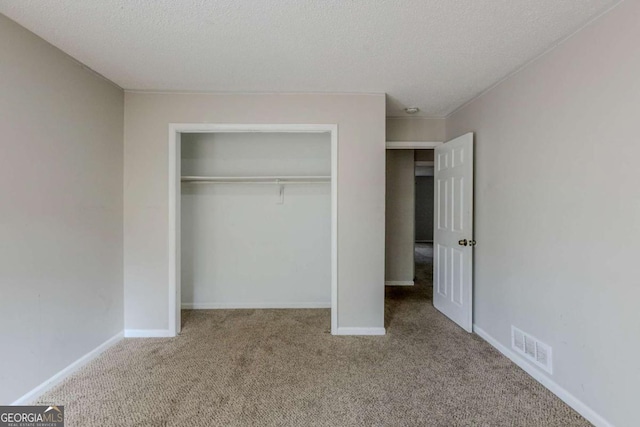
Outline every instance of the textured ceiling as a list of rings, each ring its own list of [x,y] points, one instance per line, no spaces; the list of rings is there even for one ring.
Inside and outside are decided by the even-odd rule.
[[[125,89],[232,92],[359,92],[388,93],[388,116],[403,115],[402,107],[419,106],[423,116],[443,117],[581,27],[594,17],[616,4],[619,0],[207,0],[0,0],[0,11]]]

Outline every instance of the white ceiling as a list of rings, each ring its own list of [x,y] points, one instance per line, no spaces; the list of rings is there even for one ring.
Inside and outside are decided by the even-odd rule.
[[[126,89],[151,90],[237,92],[367,92],[388,94],[388,116],[400,116],[405,106],[419,106],[423,116],[443,117],[557,43],[615,4],[618,0],[136,0],[0,0],[1,12]]]

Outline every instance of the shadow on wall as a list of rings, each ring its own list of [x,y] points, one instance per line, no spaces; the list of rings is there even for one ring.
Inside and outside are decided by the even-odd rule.
[[[433,176],[416,176],[415,185],[415,238],[416,242],[424,242],[433,241],[433,234],[434,184],[434,180]]]

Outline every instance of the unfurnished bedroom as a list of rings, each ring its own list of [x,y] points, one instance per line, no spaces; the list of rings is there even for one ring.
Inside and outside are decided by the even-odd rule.
[[[640,237],[636,126],[640,111],[640,2],[629,0],[502,1],[498,0],[266,0],[262,1],[198,0],[0,0],[0,426],[403,426],[634,427],[640,424],[637,411],[640,343],[640,285],[634,270]]]

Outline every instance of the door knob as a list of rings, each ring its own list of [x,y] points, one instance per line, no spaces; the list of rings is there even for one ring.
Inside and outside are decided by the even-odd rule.
[[[476,242],[475,240],[471,240],[470,242],[469,240],[469,246],[476,246]]]
[[[468,244],[468,243],[467,239],[462,239],[458,241],[458,244],[462,246],[467,246]]]

